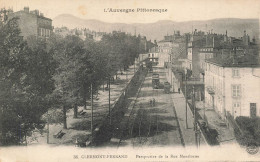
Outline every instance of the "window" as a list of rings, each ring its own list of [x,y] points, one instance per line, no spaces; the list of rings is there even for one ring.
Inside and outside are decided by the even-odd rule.
[[[240,115],[240,103],[238,102],[234,102],[233,104],[234,116],[236,116]]]
[[[233,102],[233,107],[236,108],[240,108],[240,103],[239,102],[235,102],[234,104]]]
[[[256,117],[257,113],[256,112],[256,103],[250,103],[250,117]]]
[[[40,28],[40,36],[42,36],[43,30],[42,32],[42,28]]]
[[[239,77],[239,69],[232,69],[232,76],[235,77]]]
[[[232,96],[235,97],[240,97],[241,95],[241,89],[240,85],[232,85]]]
[[[47,37],[50,37],[50,31],[51,30],[47,29]]]

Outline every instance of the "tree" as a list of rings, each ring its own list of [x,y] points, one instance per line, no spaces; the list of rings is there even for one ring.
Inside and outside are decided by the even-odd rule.
[[[57,62],[59,66],[56,70],[54,77],[55,81],[55,89],[53,95],[53,97],[56,101],[58,107],[62,107],[63,112],[64,128],[67,129],[66,114],[67,109],[71,107],[77,108],[77,105],[81,103],[80,99],[79,92],[81,88],[79,71],[83,66],[82,62],[80,61],[82,56],[85,53],[83,41],[79,37],[75,36],[68,36],[64,38],[58,37],[50,39],[49,47],[51,51],[54,51],[54,57]]]
[[[36,48],[30,49],[27,44],[20,35],[20,31],[17,22],[17,17],[10,20],[0,28],[0,74],[1,72],[0,81],[0,110],[1,114],[0,125],[0,136],[2,145],[15,144],[19,144],[30,132],[36,128],[41,129],[44,127],[44,123],[41,119],[41,115],[45,113],[50,105],[50,95],[54,88],[54,81],[52,78],[56,64],[52,57],[52,53],[45,51],[43,46],[39,44]]]

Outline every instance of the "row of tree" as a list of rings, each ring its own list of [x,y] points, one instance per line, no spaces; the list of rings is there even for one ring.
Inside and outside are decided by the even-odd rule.
[[[41,118],[50,108],[61,108],[63,113],[64,128],[67,128],[66,121],[66,113],[68,109],[74,108],[74,117],[77,117],[77,107],[82,106],[86,107],[86,102],[90,97],[90,86],[91,84],[95,93],[101,85],[120,71],[125,70],[132,64],[139,53],[143,53],[145,50],[140,36],[133,36],[120,32],[116,32],[105,35],[99,43],[89,39],[83,40],[76,36],[71,35],[64,38],[58,35],[53,34],[49,39],[45,40],[36,39],[34,36],[30,37],[25,41],[20,35],[20,30],[16,19],[13,19],[4,24],[0,24],[0,119],[0,145],[18,144],[35,129],[44,129],[45,123]]]

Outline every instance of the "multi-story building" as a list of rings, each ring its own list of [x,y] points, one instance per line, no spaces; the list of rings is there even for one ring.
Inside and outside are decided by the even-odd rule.
[[[216,57],[224,52],[226,52],[226,48],[225,51],[221,45],[228,42],[226,41],[225,40],[225,36],[220,34],[213,34],[207,33],[209,34],[205,35],[205,44],[201,47],[199,49],[198,61],[197,62],[199,65],[200,78],[204,77],[205,73],[205,60],[208,59],[215,57]],[[226,35],[227,37],[227,32]]]
[[[221,117],[225,118],[228,112],[234,117],[241,116],[249,116],[251,117],[260,116],[260,67],[259,60],[256,56],[248,54],[237,58],[233,52],[232,57],[220,58],[213,58],[205,61],[205,100],[207,106],[214,108],[218,112]]]
[[[164,36],[164,39],[158,42],[158,50],[160,54],[161,60],[163,60],[168,63],[169,62],[173,62],[177,61],[178,58],[182,57],[186,57],[187,49],[187,44],[186,35],[180,35],[180,31],[174,31],[174,33],[175,34],[171,35]]]
[[[206,37],[206,45],[204,46],[199,49],[199,59],[198,61],[200,65],[200,74],[204,76],[205,72],[205,60],[208,59],[215,57],[222,57],[227,55],[231,56],[231,52],[234,52],[234,47],[236,47],[236,55],[239,56],[243,56],[247,53],[254,54],[252,55],[257,55],[258,53],[258,47],[254,40],[251,43],[249,37],[246,33],[246,31],[244,31],[244,36],[239,39],[232,37],[228,37],[227,34],[227,30],[225,35],[217,34],[207,34]]]
[[[149,49],[148,56],[147,54],[149,61],[150,61],[157,65],[158,63],[159,65],[159,58],[158,47],[151,47],[153,48]]]
[[[21,36],[25,37],[23,38],[25,39],[29,37],[30,36],[34,36],[37,38],[47,38],[51,36],[53,30],[52,21],[51,19],[44,17],[43,13],[40,13],[39,10],[29,11],[29,7],[24,7],[24,10],[14,12],[8,15],[8,19],[14,18],[15,17],[19,18],[18,21],[19,27],[21,31]]]
[[[180,35],[180,31],[174,31],[174,34],[172,35],[168,35],[167,33],[167,36],[164,36],[164,39],[158,42],[158,49],[160,53],[164,53],[171,54],[172,52],[173,47],[175,47],[179,45],[175,43],[179,42],[181,41],[177,41],[183,37]]]
[[[200,74],[200,70],[199,72],[200,67],[199,56],[199,52],[200,48],[204,46],[205,43],[204,34],[203,32],[196,32],[196,29],[194,33],[191,37],[190,41],[188,43],[188,52],[187,56],[186,69],[191,70],[192,72],[192,77],[197,78],[199,78]]]

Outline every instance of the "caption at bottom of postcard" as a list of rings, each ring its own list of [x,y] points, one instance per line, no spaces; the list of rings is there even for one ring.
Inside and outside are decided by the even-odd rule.
[[[197,159],[201,157],[198,155],[189,155],[191,154],[185,155],[181,154],[177,155],[170,154],[164,155],[163,154],[157,155],[130,155],[132,156],[126,155],[89,155],[84,154],[80,155],[73,155],[73,159],[106,159],[134,159],[132,158],[143,160],[152,160],[159,159],[157,160],[168,159]]]

